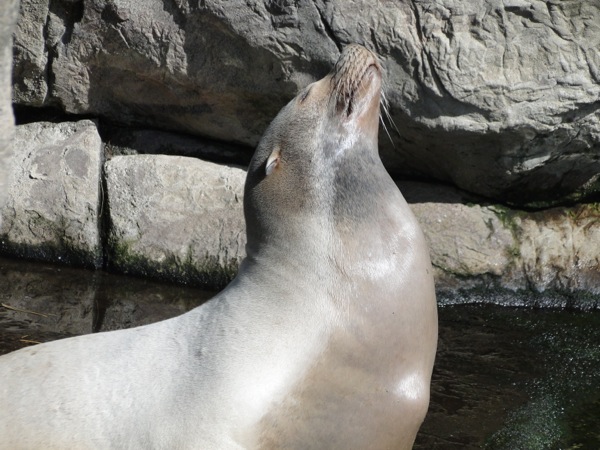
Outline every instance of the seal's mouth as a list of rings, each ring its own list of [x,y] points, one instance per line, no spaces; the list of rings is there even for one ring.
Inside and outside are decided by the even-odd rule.
[[[363,47],[358,45],[350,45],[344,49],[333,69],[331,76],[332,97],[335,102],[336,111],[349,117],[356,111],[360,109],[360,105],[364,104],[366,99],[369,104],[370,97],[374,97],[373,87],[378,91],[381,85],[373,86],[372,82],[376,77],[379,81],[381,77],[381,67],[375,54]]]

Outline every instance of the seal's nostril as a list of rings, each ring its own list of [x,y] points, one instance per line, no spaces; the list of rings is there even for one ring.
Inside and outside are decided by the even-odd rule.
[[[352,96],[348,101],[348,102],[346,110],[346,115],[349,116],[352,114],[354,107],[354,97]]]

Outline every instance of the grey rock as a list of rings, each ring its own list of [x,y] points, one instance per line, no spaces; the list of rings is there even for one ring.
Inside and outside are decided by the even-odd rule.
[[[525,287],[538,291],[544,291],[550,289],[566,292],[585,292],[589,294],[600,294],[600,219],[600,210],[596,204],[578,206],[573,208],[557,208],[533,214],[514,214],[513,221],[520,237],[520,251],[519,260],[523,273]]]
[[[389,138],[382,129],[380,150],[388,168],[395,174],[421,175],[461,187],[463,191],[412,183],[402,186],[427,234],[440,288],[502,287],[513,291],[598,293],[597,216],[593,204],[531,213],[487,204],[483,196],[514,205],[545,206],[568,199],[577,201],[600,191],[600,3],[587,1],[479,0],[473,2],[409,0],[379,3],[376,9],[366,0],[324,0],[221,2],[93,0],[23,0],[14,45],[14,99],[21,106],[59,106],[67,113],[101,115],[122,124],[163,130],[139,129],[109,136],[107,155],[167,153],[206,157],[219,162],[247,161],[248,154],[232,146],[198,141],[192,134],[253,147],[278,109],[301,87],[327,73],[343,44],[360,42],[378,51],[387,74],[386,87]],[[244,177],[231,178],[231,192],[224,188],[217,167],[210,168],[208,178],[197,178],[195,166],[206,164],[192,159],[132,156],[130,161],[116,156],[107,166],[111,190],[110,266],[117,270],[220,285],[230,278],[244,252],[240,202],[236,215],[204,226],[196,235],[187,218],[202,224],[225,211],[233,191],[240,198]],[[201,216],[159,195],[186,196],[199,187],[215,197]],[[34,224],[31,209],[4,208],[1,215],[12,224],[0,227],[3,239],[19,216]],[[3,73],[0,77],[0,130],[10,137],[12,122],[8,101],[1,102]],[[40,248],[42,231],[37,238],[3,240],[3,249]],[[41,217],[46,217],[49,187],[31,194]],[[21,168],[30,160],[28,143],[16,147]],[[0,44],[10,26],[9,14],[0,17]],[[172,189],[161,180],[179,177],[189,180]],[[9,166],[0,163],[0,205],[3,176]],[[62,254],[45,250],[47,260]],[[152,205],[151,221],[142,205]],[[27,183],[41,182],[36,171]],[[48,168],[59,163],[48,157]],[[11,149],[3,144],[0,157]]]
[[[506,290],[507,305],[577,306],[585,308],[588,303],[593,306],[598,302],[591,297],[600,295],[600,211],[597,204],[580,205],[575,207],[559,207],[537,212],[529,212],[507,208],[503,206],[454,203],[446,200],[462,197],[459,192],[447,192],[442,196],[437,196],[435,187],[425,201],[421,200],[411,204],[427,238],[436,279],[436,286],[441,295],[455,298],[456,302],[470,301],[483,303],[496,290]],[[410,192],[412,183],[404,183]]]
[[[474,2],[407,0],[374,4],[365,0],[324,0],[222,2],[96,0],[85,2],[53,1],[43,33],[36,26],[21,26],[19,36],[29,31],[31,40],[18,37],[36,56],[17,55],[16,68],[30,60],[43,61],[43,47],[48,48],[48,103],[60,104],[65,111],[80,114],[99,114],[123,122],[181,131],[253,146],[281,106],[301,87],[325,74],[331,67],[341,47],[350,42],[362,43],[377,51],[387,72],[388,112],[395,125],[388,122],[389,139],[382,130],[381,149],[388,169],[397,173],[435,177],[475,193],[517,204],[540,202],[551,203],[600,191],[600,114],[600,4],[583,0],[548,2],[537,0],[478,0]],[[35,87],[42,71],[33,70],[30,81],[20,78],[15,83],[32,88],[31,101],[22,91],[19,102],[33,104],[40,98]],[[31,24],[39,23],[39,9],[31,13]]]
[[[14,171],[7,204],[0,212],[3,222],[0,231],[0,250],[3,254],[21,256],[98,268],[102,262],[102,252],[99,228],[100,190],[102,159],[102,144],[94,122],[86,120],[77,122],[66,122],[58,124],[41,122],[18,126],[15,137]]]
[[[600,213],[595,205],[551,209],[547,211],[531,213],[499,206],[461,203],[473,196],[449,187],[415,182],[401,182],[399,187],[406,194],[428,240],[438,290],[442,296],[466,294],[455,301],[463,302],[470,294],[470,301],[487,302],[486,292],[505,290],[508,305],[569,306],[573,294],[600,295],[600,251],[594,243],[600,241]],[[242,195],[245,174],[242,170],[213,164],[191,158],[155,155],[115,156],[106,166],[111,222],[109,237],[110,267],[118,271],[213,287],[222,287],[232,278],[244,256],[245,231],[242,213]],[[583,297],[576,305],[583,307],[586,301]],[[497,291],[494,297],[497,301],[501,296]],[[544,294],[543,300],[535,294]]]
[[[332,57],[331,52],[323,52],[323,45],[315,45],[305,58],[299,58],[291,46],[273,39],[274,27],[264,4],[260,2],[250,5],[233,2],[198,2],[128,1],[97,1],[85,3],[81,20],[67,25],[62,43],[58,42],[51,70],[55,80],[51,88],[52,95],[68,112],[102,114],[126,122],[140,122],[165,129],[177,129],[227,141],[254,145],[266,127],[285,101],[295,95],[299,83],[304,84],[305,78],[291,59],[310,70],[311,80],[314,70],[313,59],[320,58],[316,65],[323,67],[322,56]],[[288,28],[298,39],[302,35],[316,43],[321,35],[307,18],[302,17],[302,22],[308,21],[303,34],[298,28]],[[311,6],[310,17],[318,18],[316,7]],[[331,51],[336,48],[327,40]]]
[[[434,3],[416,0],[399,3],[397,12],[379,13],[387,18],[384,30],[377,34],[383,37],[376,47],[384,56],[401,53],[402,57],[386,58],[391,86],[389,97],[391,114],[401,130],[397,143],[399,163],[427,175],[452,182],[469,191],[519,204],[541,201],[551,202],[591,186],[597,178],[600,167],[598,159],[600,120],[598,113],[600,88],[598,44],[600,40],[600,4],[585,1],[563,2],[481,0],[469,3],[446,0]]]
[[[7,193],[9,184],[10,168],[10,160],[12,152],[12,147],[11,142],[14,131],[14,120],[12,108],[11,93],[11,69],[10,71],[12,56],[12,34],[17,18],[18,0],[0,0],[0,9],[2,12],[0,15],[0,209],[4,205],[7,199]],[[0,228],[2,225],[2,219],[0,215]]]
[[[110,216],[110,223],[108,243],[109,267],[122,272],[204,285],[221,287],[232,279],[245,252],[245,233],[242,204],[245,172],[238,168],[218,165],[192,158],[160,155],[135,155],[131,156],[116,156],[105,164]]]
[[[49,84],[48,76],[49,72],[49,56],[46,44],[46,37],[47,23],[51,14],[49,10],[50,0],[20,0],[19,15],[15,32],[13,50],[14,55],[13,64],[13,98],[15,103],[31,106],[44,106],[48,94]]]
[[[412,209],[419,220],[430,246],[430,254],[435,271],[438,286],[451,286],[455,288],[463,288],[477,280],[492,278],[501,278],[506,270],[512,262],[511,252],[517,245],[511,231],[505,227],[492,209],[477,205],[471,206],[455,203],[453,204],[411,204]]]
[[[431,182],[408,180],[397,180],[396,184],[404,197],[409,204],[434,203],[469,204],[473,204],[477,203],[481,204],[486,203],[486,199],[463,190],[457,189],[450,185]]]

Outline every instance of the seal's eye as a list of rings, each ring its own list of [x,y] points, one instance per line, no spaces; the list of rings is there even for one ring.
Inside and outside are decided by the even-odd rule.
[[[300,98],[300,103],[304,102],[310,93],[310,92],[312,88],[310,87],[306,89],[304,93],[303,92]]]
[[[279,147],[276,147],[268,158],[266,162],[265,169],[266,175],[268,176],[279,166],[280,162],[280,158],[281,152]]]

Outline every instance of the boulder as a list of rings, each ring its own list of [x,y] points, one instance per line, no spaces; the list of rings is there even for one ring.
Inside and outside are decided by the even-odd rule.
[[[600,294],[600,209],[596,203],[567,207],[560,207],[534,212],[512,209],[500,205],[463,203],[468,197],[447,187],[431,187],[423,183],[400,183],[401,190],[406,192],[412,208],[420,223],[430,247],[430,253],[436,280],[436,287],[443,302],[453,303],[476,302],[484,303],[492,297],[509,305],[595,308],[599,303],[597,299]]]
[[[521,282],[524,288],[532,288],[537,291],[552,290],[600,295],[600,204],[590,204],[567,208],[556,208],[529,214],[514,212],[509,217],[520,240],[518,259],[524,278]]]
[[[87,120],[76,122],[65,122],[57,124],[45,122],[17,126],[14,143],[15,151],[12,183],[8,192],[9,199],[5,207],[0,210],[3,221],[0,230],[0,250],[1,254],[61,262],[89,267],[100,267],[102,263],[102,249],[100,231],[102,145],[95,122]]]
[[[246,173],[240,168],[219,165],[188,157],[157,155],[114,156],[105,166],[110,222],[108,233],[108,268],[124,273],[149,276],[210,287],[222,287],[233,278],[245,253],[245,232],[243,214],[243,187]]]
[[[438,286],[447,285],[460,288],[485,278],[502,278],[510,264],[514,263],[511,256],[517,251],[518,245],[510,229],[507,229],[492,208],[476,205],[468,206],[457,204],[412,204],[412,209],[417,216],[428,239],[431,258],[437,273]]]
[[[100,114],[127,123],[138,122],[160,128],[185,131],[231,142],[255,145],[263,131],[285,102],[293,96],[298,88],[314,78],[314,59],[321,70],[335,59],[336,48],[329,40],[326,46],[315,45],[323,35],[312,26],[319,14],[313,4],[303,30],[289,28],[298,39],[303,34],[303,42],[309,49],[307,58],[299,58],[292,46],[273,39],[274,26],[265,5],[259,2],[249,5],[236,2],[206,2],[127,1],[97,0],[85,3],[80,15],[72,13],[67,5],[56,13],[64,25],[62,37],[48,44],[55,56],[49,69],[53,78],[50,101],[60,104],[66,112]],[[281,54],[307,68],[300,71],[292,62],[281,60]]]
[[[383,40],[375,48],[383,55],[399,55],[386,59],[391,86],[389,95],[390,113],[400,130],[396,145],[400,163],[425,175],[451,182],[465,190],[515,204],[550,203],[596,190],[599,171],[600,117],[598,113],[600,94],[600,54],[597,49],[600,41],[600,4],[583,1],[568,2],[478,0],[471,2],[448,0],[433,3],[423,0],[388,3],[399,11],[379,12],[388,24],[378,34]],[[398,164],[389,167],[402,170]]]
[[[254,146],[273,116],[300,88],[324,75],[334,63],[342,45],[359,42],[377,51],[386,70],[387,135],[382,129],[381,150],[387,167],[394,173],[425,176],[452,183],[465,190],[517,205],[538,205],[583,198],[600,191],[600,50],[600,4],[583,0],[548,2],[537,0],[477,0],[472,2],[409,0],[379,3],[376,8],[368,0],[292,0],[259,2],[93,0],[88,2],[52,1],[44,23],[42,11],[47,1],[22,0],[22,14],[14,48],[29,49],[16,54],[15,67],[36,67],[30,71],[16,70],[17,103],[37,105],[46,88],[45,105],[56,104],[69,113],[101,115],[123,123],[132,123],[201,135],[214,139]],[[45,57],[47,70],[41,71]]]

